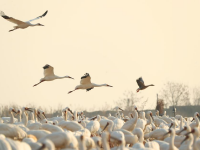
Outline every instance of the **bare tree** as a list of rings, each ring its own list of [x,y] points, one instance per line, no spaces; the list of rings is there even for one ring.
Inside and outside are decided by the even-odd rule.
[[[145,105],[146,107],[146,105],[148,101],[148,97],[147,99],[143,101],[139,107],[141,111],[142,110],[143,112]]]
[[[164,111],[164,100],[162,99],[157,99],[157,103],[156,110],[157,110],[159,111],[159,115],[163,115]]]
[[[164,87],[161,92],[161,97],[165,100],[165,104],[168,105],[172,105],[176,106],[181,105],[191,105],[190,101],[189,92],[189,87],[186,85],[181,83],[171,82],[167,82],[164,86]]]
[[[200,87],[197,88],[197,87],[193,89],[193,99],[194,105],[200,105]]]
[[[124,94],[124,98],[120,98],[119,100],[115,101],[115,103],[118,107],[119,106],[128,111],[132,111],[133,110],[133,106],[142,99],[142,97],[138,97],[135,93],[132,92],[134,91],[126,91]]]

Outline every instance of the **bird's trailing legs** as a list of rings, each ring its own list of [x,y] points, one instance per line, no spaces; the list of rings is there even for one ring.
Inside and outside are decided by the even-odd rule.
[[[75,91],[77,89],[70,91],[67,93],[69,94]]]
[[[10,32],[16,30],[18,28],[10,30],[8,31]]]
[[[45,81],[43,80],[38,83],[34,85],[33,86],[33,87],[36,86],[41,83]]]

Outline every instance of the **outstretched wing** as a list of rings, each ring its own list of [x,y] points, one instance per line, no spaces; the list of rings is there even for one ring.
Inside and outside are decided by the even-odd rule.
[[[136,81],[138,85],[141,89],[145,87],[144,82],[141,76],[140,78],[136,80]]]
[[[5,14],[2,10],[0,13],[3,18],[9,21],[18,25],[22,24],[26,23],[25,22],[18,20],[14,18],[10,17],[6,15]]]
[[[45,16],[46,16],[46,15],[48,11],[48,9],[44,14],[31,20],[30,20],[26,22],[30,22],[41,18]]]
[[[85,75],[81,77],[80,85],[81,84],[87,84],[91,83],[91,78],[89,74],[87,72]]]
[[[44,76],[47,76],[54,75],[54,68],[51,66],[47,64],[43,67],[44,71]]]

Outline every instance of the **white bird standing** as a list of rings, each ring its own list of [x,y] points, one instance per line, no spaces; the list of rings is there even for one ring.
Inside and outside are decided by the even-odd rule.
[[[35,24],[31,24],[31,20],[32,21],[39,19],[43,17],[47,14],[48,11],[47,11],[42,15],[26,22],[21,21],[14,18],[10,17],[6,15],[5,14],[2,10],[0,13],[3,18],[13,23],[17,24],[18,25],[13,27],[15,28],[11,30],[8,30],[10,31],[8,32],[13,31],[20,28],[23,29],[28,28],[26,27],[33,26],[31,27],[36,26],[45,26],[39,23]]]
[[[81,89],[86,89],[86,91],[89,91],[95,87],[101,87],[102,86],[113,87],[107,84],[99,84],[91,83],[91,78],[89,74],[87,72],[85,75],[81,77],[80,85],[77,85],[73,91],[69,91],[68,94],[71,93],[76,90]]]
[[[47,64],[43,67],[44,71],[44,78],[40,79],[40,82],[34,85],[35,86],[36,86],[41,83],[45,81],[51,81],[57,79],[69,78],[74,79],[72,77],[68,76],[66,76],[60,77],[54,74],[54,68],[51,66]]]

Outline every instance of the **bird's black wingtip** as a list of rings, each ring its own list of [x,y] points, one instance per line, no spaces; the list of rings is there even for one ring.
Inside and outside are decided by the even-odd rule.
[[[11,18],[5,15],[3,15],[1,16],[5,19],[9,19]]]
[[[48,10],[42,15],[44,18],[44,15],[45,17],[48,12]]]

